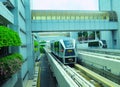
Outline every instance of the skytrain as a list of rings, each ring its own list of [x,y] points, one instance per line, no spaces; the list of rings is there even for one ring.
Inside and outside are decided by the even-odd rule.
[[[75,64],[76,62],[77,53],[76,52],[76,47],[75,40],[73,39],[60,39],[62,40],[55,41],[51,41],[50,44],[51,48],[51,52],[64,64]]]
[[[107,45],[106,40],[92,40],[94,41],[89,41],[88,43],[88,47],[101,48],[107,48]]]

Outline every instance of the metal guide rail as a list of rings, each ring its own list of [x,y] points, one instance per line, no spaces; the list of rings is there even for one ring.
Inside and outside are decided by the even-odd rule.
[[[99,53],[97,53],[93,52],[95,53],[86,51],[80,51],[79,49],[78,54],[80,53],[91,54],[92,55],[104,57],[117,60],[120,60],[120,56],[114,55],[105,54]]]
[[[61,87],[96,87],[88,81],[77,73],[76,72],[75,70],[68,66],[66,66],[63,64],[58,60],[53,58],[50,54],[49,52],[48,54],[46,49],[46,54],[48,55],[48,59],[50,63],[52,71],[53,71],[58,82],[58,85]]]
[[[65,65],[60,61],[56,58],[55,57],[56,60],[68,74],[74,81],[79,87],[96,87],[88,81],[83,77],[80,75],[73,69],[69,66],[67,65]]]
[[[102,87],[120,87],[120,85],[119,85],[115,83],[110,80],[107,79],[92,71],[80,65],[76,64],[75,65],[76,68],[84,73],[95,80],[101,83],[102,83]]]
[[[68,66],[65,66],[64,69],[70,76],[75,82],[79,87],[95,87],[95,86],[85,79],[85,78],[78,74],[75,70]]]
[[[120,50],[114,49],[92,49],[88,48],[90,49],[78,49],[78,50],[90,52],[99,53],[104,54],[113,55],[120,56]]]
[[[113,56],[112,56],[110,55],[109,57],[103,54],[104,55],[97,55],[97,53],[93,54],[95,53],[85,52],[79,51],[78,56],[79,54],[79,58],[77,58],[82,60],[82,64],[83,64],[90,69],[91,69],[96,72],[102,75],[103,76],[104,76],[109,79],[119,84],[120,78],[120,69],[116,68],[120,66],[120,60],[113,58]],[[115,57],[117,56],[114,56],[114,58]]]

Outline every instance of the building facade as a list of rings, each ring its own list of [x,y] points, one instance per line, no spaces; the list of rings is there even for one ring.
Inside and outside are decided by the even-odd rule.
[[[99,0],[99,10],[102,11],[115,11],[117,13],[118,19],[118,30],[114,31],[102,31],[101,34],[101,38],[106,38],[106,39],[110,45],[110,48],[115,48],[120,49],[120,44],[119,46],[120,42],[120,10],[119,5],[120,7],[120,1],[118,0]]]
[[[32,79],[34,74],[34,65],[33,48],[32,36],[31,27],[31,15],[30,4],[30,0],[0,0],[0,24],[1,26],[5,26],[12,29],[18,33],[21,39],[22,45],[18,47],[12,47],[10,48],[11,52],[16,52],[20,53],[23,57],[24,59],[24,63],[22,65],[20,70],[18,71],[10,82],[10,84],[8,83],[3,85],[3,87],[25,87],[29,79]]]

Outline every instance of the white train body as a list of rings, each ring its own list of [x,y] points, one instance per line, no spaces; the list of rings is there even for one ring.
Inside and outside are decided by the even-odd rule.
[[[60,60],[61,61],[65,64],[75,64],[76,62],[76,54],[77,56],[76,51],[75,40],[73,39],[62,39],[58,41],[52,41],[51,44],[51,52],[59,58]]]
[[[88,43],[88,47],[99,48],[107,48],[107,45],[106,40],[92,40],[94,41],[89,41]]]

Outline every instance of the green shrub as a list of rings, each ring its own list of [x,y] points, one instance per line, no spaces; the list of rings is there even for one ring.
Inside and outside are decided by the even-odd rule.
[[[37,47],[39,44],[39,42],[35,40],[34,41],[34,47]]]
[[[21,45],[21,41],[19,36],[18,33],[11,29],[4,26],[0,26],[0,47],[9,46],[20,46]]]
[[[46,46],[46,41],[41,41],[40,44],[40,53],[45,53],[44,47]]]
[[[8,79],[14,74],[18,71],[19,71],[23,62],[23,58],[20,54],[16,53],[2,58],[0,58],[0,85]]]
[[[34,50],[36,53],[39,49],[38,50],[39,42],[35,40],[34,41]]]
[[[36,53],[39,49],[38,48],[34,48],[34,50]]]
[[[40,53],[45,53],[45,51],[43,47],[45,46],[40,46]]]

